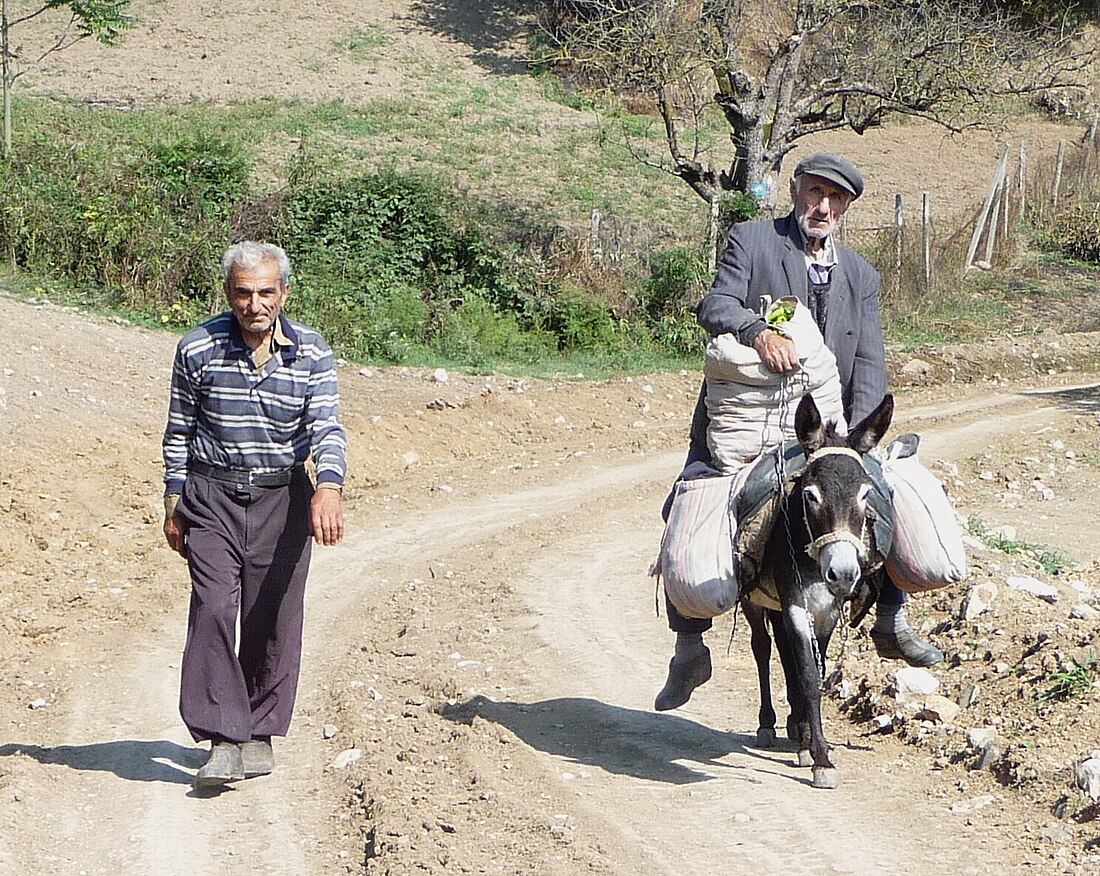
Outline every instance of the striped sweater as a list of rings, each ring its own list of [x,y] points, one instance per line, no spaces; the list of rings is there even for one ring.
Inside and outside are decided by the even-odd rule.
[[[249,351],[232,311],[226,311],[202,323],[178,343],[174,362],[168,420],[163,439],[165,495],[181,493],[190,460],[211,465],[267,472],[287,469],[313,458],[318,483],[342,484],[346,474],[346,434],[339,418],[339,395],[332,351],[323,337],[311,329],[280,315],[281,328],[292,343],[279,349],[260,369],[253,369]]]

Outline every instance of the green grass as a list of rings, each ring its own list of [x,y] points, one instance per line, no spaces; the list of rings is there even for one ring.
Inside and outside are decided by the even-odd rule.
[[[1034,701],[1037,708],[1055,701],[1065,701],[1082,695],[1092,689],[1096,669],[1096,657],[1090,652],[1087,656],[1075,658],[1072,665],[1047,675],[1044,680],[1046,687],[1036,695]]]
[[[991,533],[985,523],[976,517],[970,517],[967,522],[968,530],[975,536],[979,538],[988,546],[1008,555],[1025,558],[1033,563],[1045,573],[1052,576],[1058,575],[1072,567],[1072,561],[1062,553],[1043,545],[1016,539],[1012,539]]]
[[[372,24],[365,27],[357,26],[343,36],[333,41],[332,45],[334,50],[356,62],[361,63],[369,60],[376,55],[377,51],[387,45],[390,39],[381,26],[376,24]]]

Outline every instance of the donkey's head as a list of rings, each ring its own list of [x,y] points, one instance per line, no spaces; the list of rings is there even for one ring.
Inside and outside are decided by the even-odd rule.
[[[796,412],[794,429],[808,461],[795,486],[800,493],[809,540],[807,551],[818,563],[822,577],[831,590],[849,593],[861,577],[861,563],[866,561],[865,534],[872,483],[862,463],[862,455],[877,445],[889,427],[893,412],[893,396],[887,393],[876,409],[844,436],[838,435],[834,423],[823,424],[818,408],[810,395],[803,397]]]

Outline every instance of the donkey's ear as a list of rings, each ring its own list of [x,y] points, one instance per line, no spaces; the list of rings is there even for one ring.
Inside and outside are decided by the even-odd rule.
[[[848,446],[861,454],[867,452],[878,444],[889,428],[892,418],[894,406],[893,394],[887,393],[876,408],[855,427],[850,433],[847,440]]]
[[[796,435],[807,457],[823,446],[826,438],[826,433],[819,410],[811,394],[806,394],[801,400],[796,410],[795,417],[795,429]]]

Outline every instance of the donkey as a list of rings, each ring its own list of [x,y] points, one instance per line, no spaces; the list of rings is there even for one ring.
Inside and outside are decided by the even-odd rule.
[[[855,600],[870,607],[868,574],[881,565],[881,556],[870,556],[868,530],[874,515],[869,498],[875,487],[865,467],[862,455],[877,445],[889,427],[893,412],[893,397],[888,393],[876,408],[845,437],[837,436],[833,423],[823,424],[816,404],[809,395],[803,397],[795,414],[795,432],[805,455],[805,466],[781,490],[780,508],[764,549],[758,588],[742,596],[741,603],[751,630],[752,648],[759,675],[761,699],[758,743],[769,747],[775,743],[775,714],[771,702],[769,666],[771,643],[767,628],[769,620],[785,675],[791,711],[786,734],[799,744],[799,766],[813,766],[813,788],[836,788],[838,779],[823,732],[820,707],[825,653],[846,602]]]

